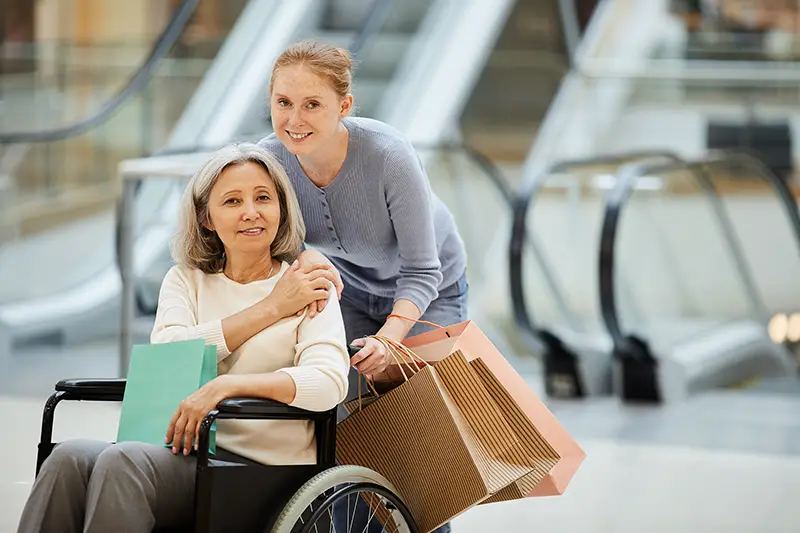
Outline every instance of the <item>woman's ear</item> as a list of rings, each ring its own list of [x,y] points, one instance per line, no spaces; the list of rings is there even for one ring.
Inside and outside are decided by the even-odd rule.
[[[343,118],[347,116],[351,113],[353,105],[353,98],[352,94],[348,93],[342,100],[340,111],[340,117]]]

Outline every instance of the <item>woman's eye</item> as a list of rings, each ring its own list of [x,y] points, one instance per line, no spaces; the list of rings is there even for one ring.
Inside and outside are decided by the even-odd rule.
[[[271,198],[267,195],[261,195],[258,197],[258,201],[269,201],[270,199]]]
[[[288,100],[282,99],[281,98],[278,102],[279,105],[284,107],[289,105],[289,104]]]
[[[314,109],[319,107],[319,103],[315,102],[310,102],[308,105],[309,109]]]
[[[224,205],[234,205],[238,204],[239,200],[235,198],[230,198],[226,200],[225,199]]]

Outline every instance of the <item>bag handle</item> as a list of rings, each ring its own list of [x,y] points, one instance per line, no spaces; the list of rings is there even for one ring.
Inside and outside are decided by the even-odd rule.
[[[404,345],[387,337],[379,335],[372,335],[368,337],[374,339],[381,343],[392,357],[400,370],[406,383],[410,379],[403,367],[407,366],[411,375],[415,374],[425,366],[429,366],[429,364]],[[358,389],[359,411],[363,409],[361,386],[361,380],[362,374],[359,373],[358,380]],[[377,392],[372,379],[363,376],[366,382],[368,387],[376,397],[381,395]],[[409,361],[415,365],[412,367]],[[401,353],[403,357],[397,355]]]
[[[358,390],[359,412],[363,409],[362,397],[361,384],[361,378],[363,377],[366,382],[368,387],[373,393],[376,397],[380,396],[371,380],[365,376],[362,376],[359,372],[357,381],[358,385]]]
[[[423,367],[429,364],[403,344],[386,337],[378,335],[374,335],[369,338],[373,338],[382,344],[403,373],[405,380],[409,379],[403,370],[403,365],[406,365],[412,375],[419,371]],[[413,368],[410,363],[413,363]]]
[[[409,370],[411,375],[421,370],[422,367],[430,365],[406,346],[385,336],[377,335],[372,335],[368,338],[373,338],[382,344],[392,356],[394,360],[401,372],[405,381],[410,379],[403,368],[404,364]],[[396,313],[392,313],[387,316],[422,324],[428,325],[440,329],[446,329],[442,326],[431,322],[411,318]],[[359,410],[363,409],[361,387],[361,379],[362,375],[359,372],[358,383],[358,390]],[[368,387],[376,397],[380,396],[377,391],[372,380],[364,376],[366,382]],[[409,362],[414,364],[413,368]],[[402,354],[402,358],[397,355]]]
[[[442,326],[431,322],[415,319],[398,314],[394,313],[390,313],[387,318],[391,317],[413,322],[419,324],[423,324],[428,325],[434,327],[438,329],[446,329]]]
[[[395,351],[390,347],[392,340],[385,337],[375,335],[370,337],[374,338],[384,345],[400,368],[406,381],[409,379],[402,367],[403,363],[399,361]],[[358,384],[358,389],[359,411],[363,409],[361,386],[361,378],[363,377],[368,387],[376,397],[380,396],[374,385],[373,380],[359,373],[357,382]]]

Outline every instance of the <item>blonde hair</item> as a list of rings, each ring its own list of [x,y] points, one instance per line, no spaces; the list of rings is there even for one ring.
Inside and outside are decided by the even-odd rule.
[[[285,49],[277,59],[274,65],[270,82],[269,93],[272,94],[275,79],[278,72],[283,68],[299,64],[307,65],[316,75],[327,78],[333,89],[340,98],[343,98],[352,91],[353,61],[348,50],[312,40],[305,40],[294,44]]]
[[[277,190],[281,212],[279,226],[270,250],[271,256],[281,261],[293,262],[299,253],[305,236],[305,227],[296,196],[285,170],[272,154],[252,143],[240,143],[227,146],[216,152],[193,176],[186,187],[181,201],[178,228],[171,245],[172,256],[177,264],[198,269],[209,274],[221,272],[225,264],[225,253],[223,245],[216,232],[206,228],[210,224],[209,207],[210,194],[219,177],[226,168],[251,162],[262,166],[273,182]]]

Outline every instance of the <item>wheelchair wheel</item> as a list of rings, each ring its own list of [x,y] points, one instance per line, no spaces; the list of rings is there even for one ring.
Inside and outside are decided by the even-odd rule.
[[[346,533],[355,532],[376,533],[381,532],[418,533],[418,529],[409,511],[389,481],[375,471],[359,466],[346,465],[332,468],[317,475],[300,488],[283,510],[272,529],[271,533],[290,533],[327,532]]]

